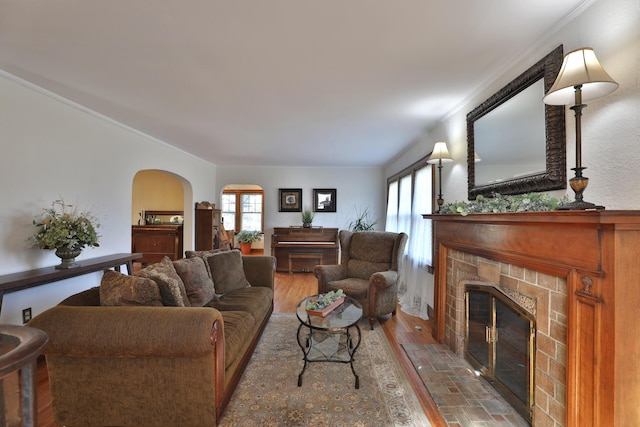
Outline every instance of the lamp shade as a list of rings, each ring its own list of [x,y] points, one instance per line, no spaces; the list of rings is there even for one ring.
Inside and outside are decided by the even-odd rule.
[[[614,91],[619,87],[618,83],[613,80],[602,67],[598,61],[592,48],[582,48],[570,52],[565,55],[560,71],[554,83],[544,98],[543,103],[551,105],[570,105],[575,103],[575,86],[581,86],[582,94],[582,101],[586,101],[604,96]]]
[[[438,163],[440,160],[443,163],[448,162],[452,162],[453,159],[448,150],[446,142],[436,142],[433,149],[431,154],[427,162],[430,163]]]

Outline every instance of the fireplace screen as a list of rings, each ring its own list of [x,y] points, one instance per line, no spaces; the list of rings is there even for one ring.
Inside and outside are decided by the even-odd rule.
[[[528,422],[532,421],[534,378],[535,344],[535,320],[533,316],[493,286],[466,284],[466,309],[467,319],[466,326],[465,357]]]

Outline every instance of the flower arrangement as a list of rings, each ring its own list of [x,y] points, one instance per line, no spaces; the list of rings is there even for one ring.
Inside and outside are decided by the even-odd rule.
[[[53,201],[51,207],[43,209],[43,214],[38,219],[34,219],[33,223],[37,228],[37,232],[29,238],[34,247],[45,249],[57,249],[82,250],[85,246],[94,247],[98,247],[100,235],[95,230],[101,226],[96,217],[86,211],[80,211],[72,205],[65,203],[63,199]]]
[[[465,216],[471,213],[490,213],[523,212],[548,211],[556,210],[563,203],[568,200],[567,196],[562,200],[550,196],[544,193],[530,193],[515,195],[501,195],[494,192],[494,197],[486,198],[479,194],[474,201],[464,202],[456,202],[447,204],[442,207],[441,213],[450,213],[459,214]]]

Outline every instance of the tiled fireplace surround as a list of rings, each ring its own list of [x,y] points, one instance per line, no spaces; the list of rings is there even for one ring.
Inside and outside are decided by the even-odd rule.
[[[595,426],[637,427],[640,423],[640,362],[640,340],[635,332],[640,304],[640,211],[569,211],[467,215],[436,214],[424,216],[434,222],[434,310],[432,334],[438,342],[449,345],[453,351],[461,352],[464,326],[463,290],[459,285],[463,279],[478,278],[512,288],[521,293],[537,299],[537,328],[534,427]]]
[[[445,342],[451,350],[460,356],[464,356],[465,322],[465,284],[469,282],[492,285],[499,284],[515,290],[520,293],[536,299],[536,343],[535,398],[534,419],[536,425],[564,426],[566,407],[565,402],[566,376],[567,316],[566,309],[567,285],[565,279],[523,268],[510,264],[495,261],[479,256],[457,250],[448,251],[447,262],[447,286],[445,324]]]

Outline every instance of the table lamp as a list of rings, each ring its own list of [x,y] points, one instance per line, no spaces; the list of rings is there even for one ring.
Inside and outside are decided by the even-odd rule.
[[[453,159],[450,154],[447,146],[446,142],[436,142],[427,163],[435,164],[436,162],[438,165],[438,171],[439,193],[437,201],[438,211],[440,211],[444,201],[442,197],[442,181],[441,177],[442,163],[453,162]]]
[[[543,99],[544,103],[550,105],[570,105],[575,114],[576,156],[575,176],[568,181],[575,194],[575,201],[563,205],[558,209],[569,210],[604,209],[604,206],[599,206],[583,200],[583,193],[588,184],[588,178],[583,176],[582,171],[587,168],[582,166],[581,151],[581,123],[582,109],[587,106],[583,102],[604,96],[616,90],[619,85],[606,72],[600,64],[591,48],[582,48],[570,52],[565,55],[560,71],[554,83]]]

